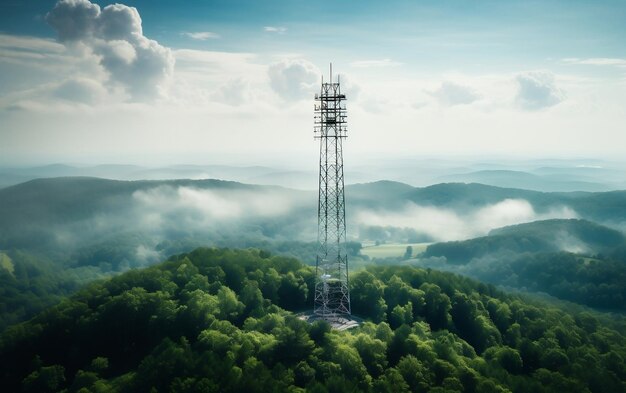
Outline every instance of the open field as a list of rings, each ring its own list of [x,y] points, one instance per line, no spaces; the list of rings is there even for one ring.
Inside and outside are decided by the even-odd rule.
[[[412,246],[413,250],[413,256],[422,253],[430,243],[387,243],[389,244],[371,245],[363,244],[363,248],[361,250],[361,254],[366,255],[371,258],[401,257],[405,254],[407,246]]]

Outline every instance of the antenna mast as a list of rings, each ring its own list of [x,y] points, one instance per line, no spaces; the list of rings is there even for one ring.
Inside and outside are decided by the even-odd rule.
[[[341,93],[339,78],[335,84],[333,80],[331,62],[330,67],[330,83],[324,83],[322,78],[320,94],[316,96],[314,134],[320,141],[319,196],[318,201],[318,249],[316,259],[316,269],[314,307],[314,314],[328,321],[332,321],[351,314],[348,275],[348,263],[346,243],[344,180],[342,141],[347,137],[345,95]]]

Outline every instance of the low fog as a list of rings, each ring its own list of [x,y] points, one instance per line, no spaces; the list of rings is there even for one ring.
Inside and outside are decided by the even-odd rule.
[[[39,180],[0,190],[0,249],[35,251],[77,266],[91,265],[115,271],[153,263],[200,246],[213,246],[239,248],[254,247],[267,249],[308,260],[314,258],[317,233],[317,192],[297,190],[275,186],[261,186],[210,180],[126,181],[71,177]],[[625,222],[622,209],[601,210],[608,204],[595,202],[594,197],[604,198],[603,194],[555,194],[508,190],[473,185],[445,184],[422,189],[396,183],[381,182],[346,187],[347,240],[367,243],[379,241],[400,243],[439,242],[469,239],[487,235],[493,229],[537,220],[583,218],[602,223],[609,221]],[[568,232],[562,232],[557,238],[563,251],[586,252],[585,245],[577,242]]]
[[[531,203],[523,199],[505,199],[497,203],[488,205],[473,210],[469,209],[462,211],[455,210],[448,208],[440,208],[429,206],[421,206],[412,202],[407,202],[401,209],[389,211],[360,210],[356,212],[356,224],[360,226],[374,226],[407,228],[415,230],[418,235],[424,235],[432,241],[444,241],[463,240],[486,235],[493,229],[522,223],[555,218],[578,218],[577,213],[567,206],[556,206],[544,213],[540,214],[536,212]]]
[[[137,210],[137,214],[148,228],[179,226],[191,226],[190,229],[199,229],[242,220],[251,220],[263,217],[268,218],[284,216],[303,203],[299,198],[287,195],[279,190],[262,192],[254,191],[222,191],[206,190],[189,187],[180,187],[162,186],[153,189],[138,191],[132,194],[133,204]]]

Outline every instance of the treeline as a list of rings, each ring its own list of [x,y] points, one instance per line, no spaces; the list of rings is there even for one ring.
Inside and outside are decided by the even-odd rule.
[[[323,322],[309,324],[298,319],[292,312],[306,309],[312,305],[314,270],[292,258],[273,256],[261,250],[202,249],[175,257],[155,267],[132,271],[89,286],[28,322],[11,327],[0,338],[0,373],[5,391],[127,392],[144,391],[199,392],[306,392],[508,392],[623,392],[626,388],[626,341],[623,335],[586,313],[572,314],[503,294],[491,287],[453,274],[407,267],[376,267],[354,274],[351,279],[353,311],[369,320],[358,328],[338,333]]]

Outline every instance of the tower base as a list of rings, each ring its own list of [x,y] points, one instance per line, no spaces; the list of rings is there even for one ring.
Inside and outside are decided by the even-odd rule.
[[[359,326],[363,321],[363,319],[352,315],[345,314],[333,316],[324,318],[317,314],[315,314],[312,310],[310,311],[298,314],[297,317],[302,320],[312,323],[319,320],[323,320],[330,324],[333,329],[341,331],[350,329]]]

